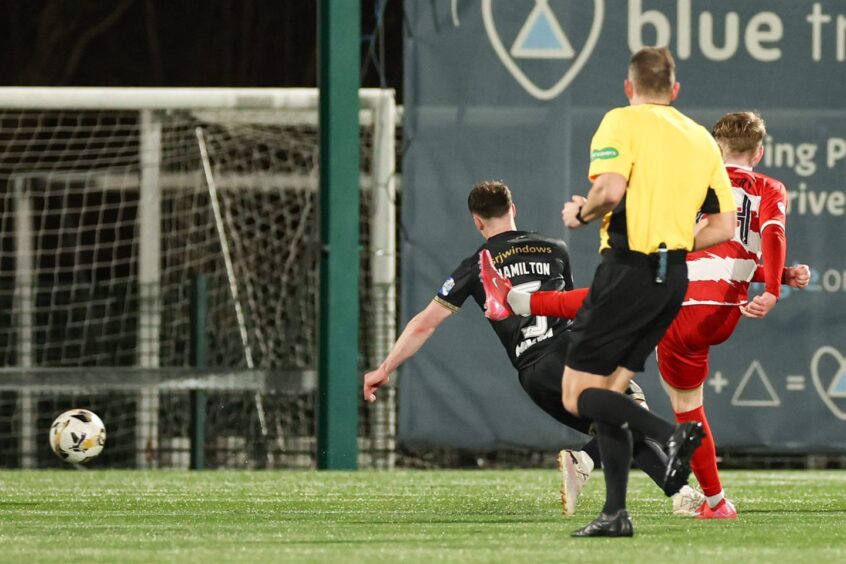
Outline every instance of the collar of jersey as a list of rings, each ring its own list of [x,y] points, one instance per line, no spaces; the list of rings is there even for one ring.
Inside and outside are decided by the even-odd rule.
[[[730,163],[726,162],[725,165],[726,168],[736,168],[751,172],[753,171],[753,167],[752,167],[745,165]]]
[[[527,232],[519,230],[514,230],[510,231],[505,231],[489,238],[488,241],[489,241],[501,238],[510,237],[516,235],[521,235],[527,233]]]

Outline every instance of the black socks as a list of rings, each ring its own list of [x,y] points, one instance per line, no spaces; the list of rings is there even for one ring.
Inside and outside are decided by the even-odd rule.
[[[632,433],[633,447],[632,456],[636,466],[645,473],[662,489],[667,463],[667,457],[661,445],[656,440],[644,438],[640,433]],[[602,468],[598,440],[594,437],[586,443],[580,449],[590,457],[594,463],[594,470]]]
[[[633,457],[635,464],[655,482],[657,486],[663,490],[663,485],[667,464],[667,456],[662,447],[657,441],[648,438],[639,440],[635,433],[632,433],[633,437]]]
[[[603,463],[603,470],[606,486],[606,500],[603,513],[610,515],[626,507],[627,481],[632,454],[632,436],[629,430],[619,425],[596,421],[596,428],[598,441]]]
[[[639,438],[635,452],[637,464],[660,486],[663,482],[663,475],[666,468],[666,458],[660,445],[667,443],[676,425],[661,418],[640,406],[636,401],[620,393],[600,388],[588,388],[581,393],[578,399],[578,407],[580,418],[594,420],[606,485],[606,503],[602,513],[611,514],[625,508],[628,475],[633,453],[633,433]],[[650,438],[657,442],[644,440]]]
[[[594,469],[599,469],[601,466],[601,461],[600,452],[597,439],[593,437],[579,449],[586,453],[592,460],[594,464]]]
[[[638,432],[663,444],[667,442],[674,431],[675,425],[641,407],[636,401],[625,395],[611,390],[596,388],[588,388],[581,393],[578,399],[578,408],[580,417],[598,422],[613,423],[619,427],[627,423],[630,430]]]

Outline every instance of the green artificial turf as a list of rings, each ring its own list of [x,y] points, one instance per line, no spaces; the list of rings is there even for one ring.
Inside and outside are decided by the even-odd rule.
[[[641,473],[633,471],[628,498],[637,536],[632,539],[571,539],[567,533],[591,520],[600,509],[604,490],[601,473],[594,473],[574,518],[560,515],[557,474],[554,470],[514,471],[280,472],[244,472],[106,471],[0,471],[0,560],[12,562],[75,561],[139,562],[181,561],[226,562],[232,561],[421,562],[682,562],[846,562],[846,471],[763,471],[723,472],[724,485],[736,504],[741,518],[736,521],[697,521],[672,515],[670,504]]]

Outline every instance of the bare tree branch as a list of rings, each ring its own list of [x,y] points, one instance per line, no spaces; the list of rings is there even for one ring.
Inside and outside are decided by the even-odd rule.
[[[63,80],[65,81],[73,75],[85,50],[91,41],[107,31],[128,11],[134,0],[123,0],[119,4],[98,23],[88,28],[79,38],[76,44],[71,51],[63,74]]]
[[[159,37],[158,20],[158,16],[154,0],[145,0],[146,32],[147,40],[147,44],[150,56],[152,72],[152,80],[154,84],[164,84],[164,70]]]

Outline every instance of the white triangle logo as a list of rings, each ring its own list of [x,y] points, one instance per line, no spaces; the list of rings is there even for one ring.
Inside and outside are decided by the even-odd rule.
[[[846,356],[842,355],[838,349],[830,346],[824,346],[816,351],[811,361],[811,374],[814,385],[821,399],[836,417],[842,420],[846,420],[846,413],[834,399],[846,398]],[[820,373],[822,359],[829,356],[839,365],[828,387],[824,387],[823,377]]]
[[[510,52],[514,58],[538,59],[570,59],[575,56],[575,52],[569,40],[563,31],[555,15],[548,5],[548,0],[536,0],[536,4],[516,38]]]
[[[731,401],[731,405],[740,406],[765,407],[775,407],[781,405],[781,401],[758,360],[752,362],[735,391]],[[746,390],[751,382],[754,389]]]
[[[846,398],[846,368],[844,368],[832,381],[827,391],[829,397],[838,398]]]
[[[576,52],[562,30],[548,4],[549,0],[536,0],[536,5],[517,37],[510,51],[505,47],[494,22],[492,0],[481,0],[484,26],[491,45],[505,67],[528,94],[540,100],[552,100],[563,92],[575,78],[591,56],[601,31],[604,19],[604,0],[593,0],[594,15],[586,41],[580,52]],[[530,79],[515,61],[518,58],[553,59],[572,59],[572,63],[557,82],[549,88],[541,88]]]

